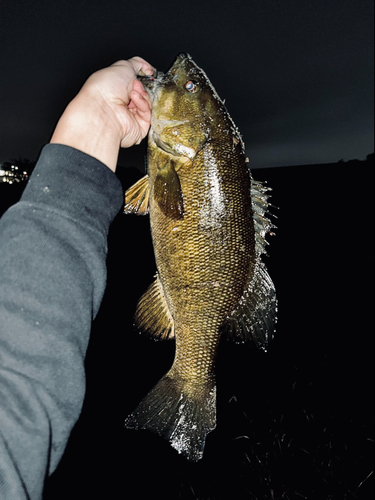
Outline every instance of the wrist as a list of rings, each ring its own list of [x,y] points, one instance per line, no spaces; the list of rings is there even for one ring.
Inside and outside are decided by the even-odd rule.
[[[50,142],[55,143],[64,144],[79,150],[97,159],[106,165],[114,172],[116,168],[119,149],[122,137],[118,124],[111,110],[97,99],[81,91],[70,103],[59,120]]]

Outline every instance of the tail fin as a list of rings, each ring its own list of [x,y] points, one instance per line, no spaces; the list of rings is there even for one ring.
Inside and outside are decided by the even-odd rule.
[[[189,391],[184,390],[184,381],[170,377],[167,373],[158,383],[144,398],[133,413],[125,420],[125,427],[132,429],[148,429],[160,435],[170,442],[171,446],[188,459],[195,462],[202,458],[207,434],[216,427],[216,388],[214,384],[200,390],[198,394],[188,394]]]

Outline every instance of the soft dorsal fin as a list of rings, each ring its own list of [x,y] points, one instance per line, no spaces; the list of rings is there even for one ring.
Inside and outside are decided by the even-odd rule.
[[[149,179],[148,175],[145,175],[126,191],[125,198],[124,213],[129,214],[146,215],[149,211],[149,195],[150,191],[149,184]]]
[[[154,197],[164,215],[174,219],[183,219],[184,208],[182,192],[179,178],[174,166],[173,160],[169,160],[162,168],[159,168],[155,180],[153,189]]]
[[[174,323],[168,307],[158,275],[157,274],[154,282],[142,296],[137,305],[135,316],[135,325],[141,332],[149,335],[157,340],[174,339]]]
[[[270,213],[268,208],[272,206],[268,201],[270,188],[259,182],[252,179],[251,192],[255,237],[256,265],[253,273],[236,308],[224,322],[222,326],[222,333],[229,339],[239,342],[252,342],[258,347],[267,350],[268,344],[272,338],[277,320],[277,302],[275,288],[265,266],[261,260],[261,254],[267,253],[265,249],[268,244],[266,236],[274,226],[268,217]]]
[[[258,259],[253,277],[246,288],[236,308],[233,312],[224,322],[222,326],[222,334],[232,341],[239,342],[243,342],[252,341],[258,347],[267,350],[269,341],[272,339],[277,319],[277,302],[275,288],[273,283],[263,263]]]

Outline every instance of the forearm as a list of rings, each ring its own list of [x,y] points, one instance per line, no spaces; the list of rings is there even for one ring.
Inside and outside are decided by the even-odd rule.
[[[98,161],[78,151],[63,146],[51,145],[44,150],[20,202],[9,210],[3,217],[0,230],[1,246],[0,295],[1,310],[0,357],[0,497],[6,499],[41,498],[46,471],[52,472],[60,459],[72,428],[79,416],[85,391],[84,374],[84,359],[90,332],[92,319],[97,313],[105,287],[106,269],[107,234],[110,223],[122,205],[122,191],[119,182],[112,172]]]

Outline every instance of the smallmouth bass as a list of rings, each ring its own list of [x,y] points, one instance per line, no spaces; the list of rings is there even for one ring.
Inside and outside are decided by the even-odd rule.
[[[265,350],[274,330],[277,306],[275,288],[261,259],[266,244],[265,237],[273,226],[267,216],[269,189],[253,180],[248,166],[242,137],[204,71],[198,67],[189,54],[180,54],[167,73],[141,79],[153,99],[152,121],[148,137],[148,173],[125,193],[125,213],[149,214],[157,271],[156,279],[139,301],[135,315],[135,324],[139,330],[157,339],[176,339],[175,358],[171,369],[147,395],[125,422],[127,428],[148,429],[166,438],[175,449],[192,462],[202,458],[207,434],[216,427],[216,390],[214,364],[220,337],[225,336],[239,342],[250,340]]]

